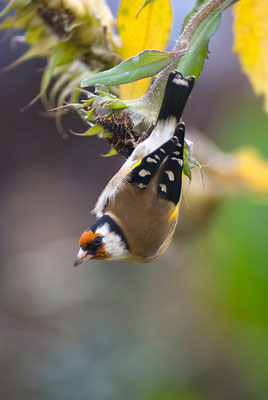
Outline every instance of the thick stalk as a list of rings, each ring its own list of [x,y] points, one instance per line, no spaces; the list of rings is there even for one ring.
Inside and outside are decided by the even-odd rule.
[[[190,46],[190,42],[194,34],[200,25],[212,12],[225,3],[228,5],[228,0],[212,0],[199,10],[191,19],[178,39],[172,51],[177,52],[182,51],[185,46]],[[147,103],[150,109],[155,112],[159,109],[161,104],[167,79],[171,71],[176,68],[181,57],[178,57],[171,62],[165,69],[161,71],[147,92],[139,101]],[[235,0],[231,3],[233,3],[239,0]]]

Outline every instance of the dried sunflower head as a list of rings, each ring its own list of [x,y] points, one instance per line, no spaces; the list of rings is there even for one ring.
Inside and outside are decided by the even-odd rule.
[[[118,62],[120,57],[116,53],[117,36],[113,33],[114,21],[111,11],[103,0],[23,0],[17,1],[11,0],[7,5],[1,15],[4,19],[1,25],[1,29],[14,29],[23,30],[25,34],[16,38],[30,45],[29,50],[9,67],[10,68],[30,58],[37,57],[43,57],[47,59],[47,65],[43,74],[41,85],[41,96],[46,100],[47,91],[52,78],[56,78],[51,87],[48,95],[50,103],[55,104],[55,98],[60,94],[57,102],[58,106],[71,95],[73,99],[78,97],[77,89],[82,78],[89,75],[112,67]],[[8,14],[13,10],[13,15]]]

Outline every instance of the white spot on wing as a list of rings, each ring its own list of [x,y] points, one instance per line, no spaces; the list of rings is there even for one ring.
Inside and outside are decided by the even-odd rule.
[[[138,172],[139,176],[144,177],[148,175],[151,175],[151,172],[147,170],[143,169],[142,170]]]
[[[162,191],[166,193],[167,193],[167,188],[165,184],[160,183],[159,185]]]
[[[147,160],[148,162],[157,163],[157,161],[151,157],[148,157]]]
[[[179,155],[181,153],[178,151],[173,152],[174,155]]]
[[[142,183],[139,183],[138,186],[139,188],[143,189],[147,187],[148,186]]]
[[[165,153],[165,150],[162,148],[159,150],[164,153]]]
[[[175,177],[174,178],[174,173],[172,171],[168,170],[164,172],[167,174],[170,181],[174,181]]]
[[[155,153],[155,158],[158,160],[160,160],[160,157],[156,154]],[[160,150],[161,150],[161,149],[160,148]]]

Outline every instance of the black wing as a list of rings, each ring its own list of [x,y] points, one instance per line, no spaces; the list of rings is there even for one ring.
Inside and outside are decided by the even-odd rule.
[[[166,142],[161,146],[151,153],[142,159],[134,166],[132,170],[127,177],[127,181],[131,183],[136,183],[141,189],[145,189],[155,174],[158,170],[160,165],[164,160],[167,157],[175,150],[178,143],[178,139],[177,136],[174,136]]]
[[[167,188],[166,194],[166,198],[172,201],[176,198],[180,196],[183,159],[184,129],[184,123],[179,123],[176,128],[173,137],[161,146],[135,164],[127,179],[128,182],[135,183],[142,189],[146,188],[150,181],[157,171],[164,159],[168,157],[165,163],[166,172],[164,172],[159,183],[160,187],[159,194]],[[170,73],[166,86],[163,101],[159,113],[157,122],[160,120],[165,120],[173,116],[179,122],[185,105],[194,85],[195,79],[194,77],[183,78],[182,74],[176,71]],[[172,181],[168,182],[168,171],[171,171],[170,176],[174,173],[176,178],[175,183]],[[179,196],[177,191],[175,196],[175,190],[177,182],[179,185]]]
[[[164,162],[158,185],[158,195],[163,198],[172,202],[177,205],[180,199],[182,182],[183,160],[183,150],[184,144],[185,128],[183,123],[179,123],[175,131],[174,135],[178,140],[176,147],[168,157],[166,161]]]

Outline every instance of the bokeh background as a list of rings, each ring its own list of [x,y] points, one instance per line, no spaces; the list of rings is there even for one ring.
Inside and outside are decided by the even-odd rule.
[[[38,103],[23,112],[19,112],[38,93],[43,60],[31,60],[12,71],[0,74],[1,152],[0,227],[1,231],[0,312],[0,399],[39,400],[139,400],[263,400],[268,398],[268,261],[267,238],[268,210],[266,198],[237,194],[212,203],[203,218],[188,226],[185,216],[195,212],[190,203],[183,216],[172,245],[161,259],[147,265],[93,261],[72,269],[81,231],[95,220],[90,212],[102,188],[123,162],[122,157],[104,158],[100,155],[108,151],[106,144],[94,137],[82,138],[70,135],[65,140],[57,133],[54,121],[42,115],[42,105]],[[254,97],[246,77],[242,75],[238,60],[232,52],[232,11],[224,12],[220,27],[210,44],[211,55],[183,115],[187,126],[199,129],[213,139],[223,151],[233,151],[243,145],[255,146],[268,158],[268,117],[264,114],[261,100]],[[6,66],[25,51],[22,44],[14,50],[11,45],[13,32],[0,42],[0,67]],[[174,18],[170,48],[193,1],[173,2]],[[64,119],[64,128],[82,131],[81,122],[73,115]],[[109,4],[116,14],[120,1],[110,0]]]

